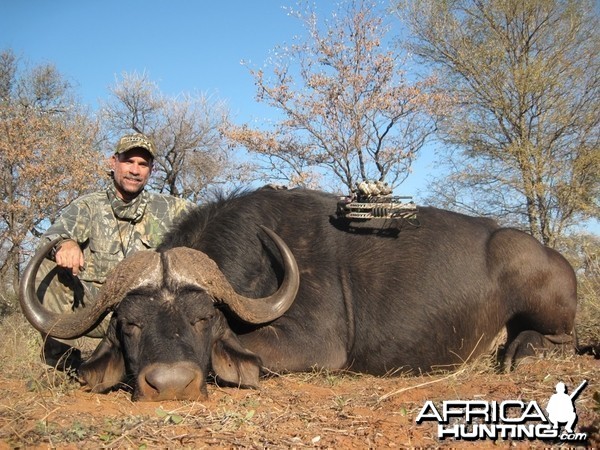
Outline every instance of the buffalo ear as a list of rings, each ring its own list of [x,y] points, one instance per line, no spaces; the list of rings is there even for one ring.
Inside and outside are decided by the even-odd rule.
[[[219,380],[235,386],[257,388],[259,387],[259,380],[260,368],[262,364],[260,358],[253,353],[245,349],[231,330],[227,329],[222,337],[214,342],[212,348],[212,368]]]
[[[111,342],[109,338],[105,337],[87,360],[79,367],[79,374],[85,382],[91,388],[93,392],[105,392],[117,384],[124,380],[126,373],[124,359],[120,348]]]

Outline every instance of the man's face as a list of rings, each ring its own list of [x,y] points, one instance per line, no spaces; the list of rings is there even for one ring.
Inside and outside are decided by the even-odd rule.
[[[129,201],[136,197],[144,188],[151,174],[152,168],[152,159],[149,153],[142,149],[135,149],[135,148],[121,154],[116,154],[112,156],[110,162],[111,168],[114,172],[114,181],[117,192],[120,198],[126,201]]]

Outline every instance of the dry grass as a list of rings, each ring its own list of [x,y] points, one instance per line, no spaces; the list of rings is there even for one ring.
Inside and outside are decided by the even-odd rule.
[[[345,372],[316,371],[308,373],[270,376],[262,380],[261,390],[240,390],[209,385],[209,400],[201,402],[132,403],[127,392],[119,391],[104,395],[90,393],[54,370],[47,370],[39,361],[40,337],[17,313],[3,319],[0,326],[0,409],[0,448],[303,448],[451,447],[496,448],[500,442],[439,442],[433,424],[416,425],[415,419],[426,400],[467,399],[505,400],[512,399],[547,401],[559,380],[573,388],[586,378],[590,383],[577,401],[578,429],[588,433],[591,446],[599,447],[600,405],[600,361],[592,355],[555,356],[551,359],[533,361],[509,375],[497,374],[491,357],[480,357],[454,372],[433,375],[376,377]],[[578,333],[582,344],[597,347],[600,342],[598,292],[592,289],[583,295]],[[510,442],[512,447],[529,448],[544,444],[539,442]]]
[[[578,289],[579,293],[579,298],[577,316],[577,324],[576,329],[579,342],[581,347],[587,347],[592,351],[600,355],[600,267],[595,272],[598,276],[580,277]]]

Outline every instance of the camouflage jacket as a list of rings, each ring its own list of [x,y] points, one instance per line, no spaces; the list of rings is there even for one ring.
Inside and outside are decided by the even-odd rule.
[[[57,237],[74,240],[79,243],[84,255],[84,269],[79,277],[82,281],[104,283],[107,274],[122,260],[136,251],[156,248],[167,230],[178,216],[194,204],[181,198],[144,191],[130,205],[115,197],[114,187],[105,190],[82,196],[66,207],[56,221],[44,234],[43,239],[51,240]]]

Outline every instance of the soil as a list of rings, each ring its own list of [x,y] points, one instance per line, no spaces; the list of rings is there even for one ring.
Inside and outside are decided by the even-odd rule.
[[[1,371],[0,376],[0,448],[209,448],[415,448],[486,448],[511,447],[515,448],[580,447],[600,448],[600,360],[591,355],[530,361],[509,374],[498,374],[481,360],[456,372],[426,376],[376,377],[349,373],[321,372],[270,376],[262,380],[260,390],[249,390],[209,385],[209,397],[207,401],[187,402],[133,403],[126,389],[104,394],[95,394],[53,370],[48,370],[39,365],[21,372]],[[584,380],[589,382],[574,403],[579,419],[575,431],[587,434],[587,441],[569,443],[537,440],[485,440],[472,441],[437,438],[437,423],[428,421],[417,424],[415,420],[428,400],[439,406],[445,400],[481,400],[501,402],[507,400],[536,401],[544,408],[558,381],[563,381],[570,392]]]

